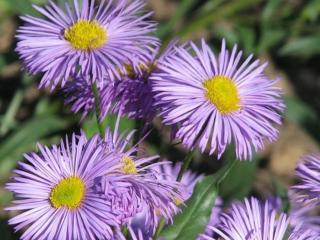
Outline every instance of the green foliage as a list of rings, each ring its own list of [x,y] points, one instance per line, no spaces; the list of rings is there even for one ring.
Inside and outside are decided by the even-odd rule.
[[[174,37],[180,37],[184,40],[197,40],[203,35],[213,47],[218,47],[221,38],[225,38],[229,45],[236,43],[244,50],[245,54],[255,53],[258,58],[261,53],[269,55],[272,62],[273,58],[285,57],[287,59],[302,58],[317,58],[320,52],[319,18],[320,14],[320,0],[305,1],[263,0],[232,0],[228,1],[220,0],[180,0],[178,4],[176,11],[170,19],[159,24],[157,34],[166,43]],[[74,115],[69,118],[64,118],[64,110],[61,106],[64,98],[59,93],[54,96],[44,93],[32,103],[26,103],[25,97],[30,89],[35,83],[35,79],[25,74],[14,76],[21,79],[10,81],[5,80],[1,84],[14,84],[9,96],[1,96],[0,133],[0,181],[5,182],[18,161],[22,159],[25,152],[36,150],[36,142],[55,143],[68,132],[82,128],[89,137],[98,132],[95,116],[89,116],[77,125],[80,119]],[[221,183],[218,190],[217,182],[221,175],[217,174],[205,177],[203,181],[197,185],[193,195],[183,208],[182,212],[175,217],[174,224],[164,229],[160,234],[167,239],[195,239],[198,234],[202,232],[208,220],[214,202],[218,194],[223,197],[226,202],[245,197],[252,191],[260,158],[256,155],[252,161],[236,162],[235,166]],[[302,101],[297,97],[285,97],[285,102],[287,106],[284,117],[286,121],[293,122],[304,128],[316,139],[320,142],[320,131],[319,114],[313,106]],[[18,15],[28,14],[35,16],[41,16],[32,8],[32,4],[44,5],[48,0],[0,0],[0,23],[4,18],[9,17],[18,23]],[[0,73],[12,63],[18,60],[16,55],[11,48],[10,52],[0,53]],[[0,219],[0,231],[3,239],[15,239],[10,228],[5,219]],[[274,183],[275,193],[287,202],[286,189],[277,178]],[[127,131],[137,126],[136,122],[128,119],[122,119],[120,130]],[[11,199],[11,195],[0,190],[0,205],[7,204]],[[108,116],[102,125],[114,127],[116,120],[116,116]],[[225,154],[223,161],[233,161],[235,157],[232,150]],[[163,143],[152,144],[152,151],[157,155],[160,151]],[[25,118],[18,117],[26,105],[28,113]],[[7,27],[0,24],[0,34]],[[59,5],[65,4],[65,0],[57,0]],[[170,150],[175,151],[174,146]]]
[[[309,57],[320,53],[320,35],[312,35],[314,36],[302,37],[290,40],[287,44],[283,46],[280,52],[283,55],[291,55]]]
[[[23,154],[32,150],[35,150],[36,142],[46,138],[51,134],[64,129],[69,125],[65,120],[54,116],[47,116],[45,117],[39,117],[31,119],[23,124],[17,128],[15,132],[8,137],[6,139],[0,146],[0,176],[5,177],[15,166],[17,161],[21,159]]]
[[[182,208],[182,212],[174,218],[174,223],[165,229],[164,228],[163,232],[159,235],[165,238],[163,239],[171,240],[196,239],[199,233],[203,232],[204,229],[209,219],[211,211],[217,196],[217,176],[215,175],[205,177],[200,183],[195,186],[194,192],[191,198],[185,203],[186,207]]]
[[[220,188],[219,195],[221,195],[226,202],[231,201],[235,199],[241,200],[249,194],[252,189],[258,165],[260,159],[258,155],[254,155],[252,161],[236,161],[236,157],[233,145],[227,149],[222,161],[231,162],[229,161],[235,161],[235,162],[235,166],[231,170],[227,177],[222,181]]]

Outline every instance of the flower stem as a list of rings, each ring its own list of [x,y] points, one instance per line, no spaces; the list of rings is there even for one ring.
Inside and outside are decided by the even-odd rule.
[[[143,121],[144,120],[136,119],[135,122],[135,127],[136,131],[134,135],[134,141],[133,139],[134,146],[136,143],[137,145],[140,140],[142,136],[142,131],[145,124]]]
[[[102,122],[100,120],[101,111],[100,98],[96,83],[93,83],[92,87],[93,95],[94,93],[95,107],[95,112],[97,124],[98,130],[99,128],[99,132],[102,138],[103,136],[104,138],[104,128]]]
[[[176,181],[179,182],[182,180],[183,175],[188,168],[193,158],[193,154],[194,152],[192,151],[188,153],[185,158],[183,162],[183,165],[182,165],[178,175]]]

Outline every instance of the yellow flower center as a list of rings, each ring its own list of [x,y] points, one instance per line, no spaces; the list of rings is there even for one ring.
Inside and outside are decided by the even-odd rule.
[[[230,78],[223,76],[219,75],[212,78],[213,79],[206,80],[203,84],[205,88],[206,92],[205,93],[206,98],[218,109],[220,113],[225,114],[226,114],[239,110],[240,106],[240,100],[236,86]]]
[[[73,48],[88,51],[94,49],[99,48],[103,46],[107,40],[107,35],[106,31],[98,22],[92,21],[83,20],[79,20],[69,28],[65,29],[64,36],[67,41],[69,41]]]
[[[50,196],[50,200],[52,204],[55,208],[66,207],[70,209],[75,209],[79,207],[80,206],[85,194],[85,185],[82,179],[78,177],[74,176],[61,180],[56,186],[55,186],[51,192]]]
[[[123,172],[127,174],[135,174],[137,173],[137,169],[135,165],[135,163],[130,157],[126,156],[124,156],[121,160],[121,161],[123,165],[121,169],[122,171]]]

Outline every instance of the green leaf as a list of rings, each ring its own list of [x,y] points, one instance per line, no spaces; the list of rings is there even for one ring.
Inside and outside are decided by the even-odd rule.
[[[307,123],[317,122],[318,117],[317,116],[316,111],[308,105],[300,100],[296,98],[290,97],[286,97],[284,98],[286,106],[285,117],[285,118],[289,120],[302,126]]]
[[[158,34],[159,38],[165,38],[174,28],[177,24],[180,19],[193,7],[197,1],[193,0],[182,0],[176,12],[167,23],[160,26],[157,31],[157,36]]]
[[[253,6],[258,4],[263,0],[243,0],[241,1],[236,0],[232,1],[225,1],[228,2],[224,5],[214,10],[200,16],[195,19],[191,19],[187,25],[180,31],[179,36],[185,39],[189,38],[195,31],[199,30],[211,25],[216,21],[220,19],[226,18],[240,12],[245,9]]]
[[[55,116],[47,116],[43,117],[40,117],[29,120],[29,121],[17,128],[17,131],[2,142],[0,146],[0,176],[3,176],[9,173],[16,164],[17,161],[21,159],[23,154],[29,151],[34,150],[36,146],[36,142],[53,133],[60,130],[65,129],[68,124],[66,120],[61,119]]]
[[[21,14],[23,15],[28,14],[34,16],[41,16],[41,14],[36,11],[32,6],[32,3],[28,0],[9,0],[11,1],[7,1],[9,6],[10,10],[17,14]]]
[[[1,136],[5,135],[15,124],[15,117],[18,110],[23,99],[23,91],[21,90],[17,90],[19,91],[16,91],[15,95],[11,101],[11,102],[1,122],[0,133]]]
[[[175,216],[173,225],[171,225],[166,228],[161,232],[160,236],[167,240],[175,240],[196,239],[197,236],[204,231],[205,227],[208,222],[211,212],[213,206],[217,195],[217,175],[212,175],[204,178],[201,182],[197,184],[195,188],[192,196],[186,203],[186,207],[182,209],[181,213]]]
[[[289,121],[297,124],[302,127],[314,138],[319,141],[320,141],[320,128],[319,117],[316,110],[309,105],[300,100],[301,99],[290,97],[285,97],[284,99],[287,107],[285,113],[285,119],[289,120]]]
[[[289,42],[280,50],[280,54],[285,55],[294,55],[296,56],[301,55],[307,57],[313,56],[314,55],[318,53],[320,53],[320,43],[319,45],[320,39],[320,35],[313,35],[315,36],[301,37],[303,38],[294,39]]]

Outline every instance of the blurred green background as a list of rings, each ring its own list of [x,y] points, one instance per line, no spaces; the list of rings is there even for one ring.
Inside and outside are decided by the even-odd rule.
[[[319,119],[320,109],[320,0],[209,0],[147,0],[147,8],[154,11],[154,19],[159,21],[157,34],[165,44],[173,38],[178,37],[184,40],[205,38],[214,49],[219,49],[222,37],[226,39],[229,47],[236,43],[243,49],[246,55],[253,53],[264,61],[270,62],[267,73],[271,78],[280,78],[278,84],[283,90],[287,108],[284,117],[284,123],[280,130],[280,139],[275,143],[270,145],[251,162],[240,163],[222,185],[222,195],[226,200],[241,199],[249,193],[265,197],[271,194],[284,194],[283,189],[294,181],[294,168],[301,154],[318,150],[320,138],[320,123]],[[1,239],[15,239],[19,237],[6,223],[10,213],[3,211],[3,207],[8,206],[12,197],[4,188],[17,161],[22,160],[23,153],[36,149],[36,142],[48,144],[57,143],[59,138],[73,131],[78,131],[82,126],[89,135],[96,131],[94,120],[92,116],[80,123],[80,116],[74,116],[63,105],[63,95],[58,91],[52,94],[47,91],[37,89],[38,77],[32,77],[22,71],[18,56],[14,51],[16,44],[14,36],[17,28],[21,23],[18,16],[24,14],[39,15],[32,8],[32,4],[45,4],[47,0],[0,0],[0,207],[0,227]],[[154,122],[155,129],[148,138],[145,147],[149,153],[161,153],[162,157],[175,161],[181,160],[185,154],[185,150],[179,145],[169,144],[169,129],[161,130],[160,119]],[[222,163],[213,158],[198,153],[192,167],[198,172],[213,173]],[[123,120],[123,128],[132,128],[135,123],[129,120]],[[224,158],[233,158],[233,154],[229,153]],[[115,118],[109,118],[107,122],[112,123]],[[66,2],[59,0],[59,4]]]

